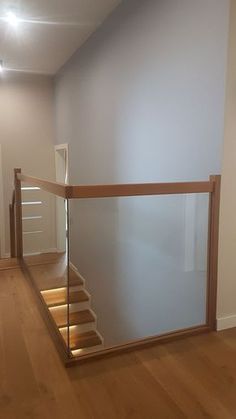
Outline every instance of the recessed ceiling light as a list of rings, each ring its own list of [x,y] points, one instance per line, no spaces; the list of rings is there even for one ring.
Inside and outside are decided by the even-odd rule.
[[[8,12],[6,16],[6,19],[5,19],[8,24],[14,27],[16,27],[18,25],[19,21],[18,17],[12,12]]]

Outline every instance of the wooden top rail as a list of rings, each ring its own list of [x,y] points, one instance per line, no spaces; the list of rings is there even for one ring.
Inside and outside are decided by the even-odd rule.
[[[44,190],[53,194],[60,196],[64,198],[67,198],[67,191],[68,185],[55,182],[48,181],[43,179],[37,178],[22,174],[23,173],[18,173],[17,175],[17,179],[25,183],[29,183],[29,184],[34,186],[39,187]]]
[[[100,198],[117,197],[140,196],[160,195],[169,194],[180,194],[203,193],[210,193],[214,191],[214,177],[211,177],[210,181],[190,182],[166,183],[153,183],[131,184],[96,185],[80,185],[76,186],[63,184],[55,182],[52,182],[18,173],[16,178],[22,182],[26,182],[34,186],[37,186],[46,191],[62,197],[66,199],[87,198]]]
[[[213,191],[214,187],[214,182],[183,182],[181,183],[154,183],[132,184],[119,184],[107,185],[75,186],[71,186],[69,190],[69,198],[94,198],[117,197],[140,196],[162,195],[165,194],[177,194],[200,193],[208,193]]]

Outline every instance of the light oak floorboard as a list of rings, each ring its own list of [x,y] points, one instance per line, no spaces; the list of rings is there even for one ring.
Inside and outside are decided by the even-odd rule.
[[[204,418],[223,419],[236,418],[236,329],[193,337],[166,344],[157,345],[133,352],[100,360],[92,361],[66,369],[60,359],[37,307],[34,292],[20,270],[16,269],[0,271],[0,419],[70,419],[74,418],[85,419],[177,419],[181,418],[198,419]]]

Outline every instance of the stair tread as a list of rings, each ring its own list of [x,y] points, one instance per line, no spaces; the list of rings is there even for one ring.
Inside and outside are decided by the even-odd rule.
[[[62,305],[67,304],[67,292],[66,288],[62,288],[64,289],[58,289],[46,291],[41,291],[41,293],[48,307],[58,306]],[[81,291],[76,291],[70,292],[69,299],[69,303],[77,303],[84,302],[89,300],[89,296],[86,294],[84,290],[79,290]]]
[[[70,330],[70,349],[73,350],[88,348],[94,346],[101,345],[102,341],[100,337],[96,331],[91,331],[83,333],[80,333],[75,329],[74,328]],[[64,340],[67,344],[67,329],[62,329],[60,331]]]
[[[80,311],[72,312],[70,314],[70,325],[79,325],[88,323],[96,321],[95,320],[95,318],[91,310],[82,310],[84,311]],[[50,311],[58,327],[65,327],[67,324],[67,308],[65,307],[59,307]]]

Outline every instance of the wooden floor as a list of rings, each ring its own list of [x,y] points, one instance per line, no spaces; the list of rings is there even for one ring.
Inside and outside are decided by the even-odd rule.
[[[0,419],[19,419],[23,418],[42,419],[88,419],[111,419],[138,418],[146,419],[211,418],[219,419],[236,418],[236,330],[234,329],[216,334],[203,335],[118,356],[77,366],[69,369],[64,368],[37,308],[33,292],[18,268],[0,271]]]

